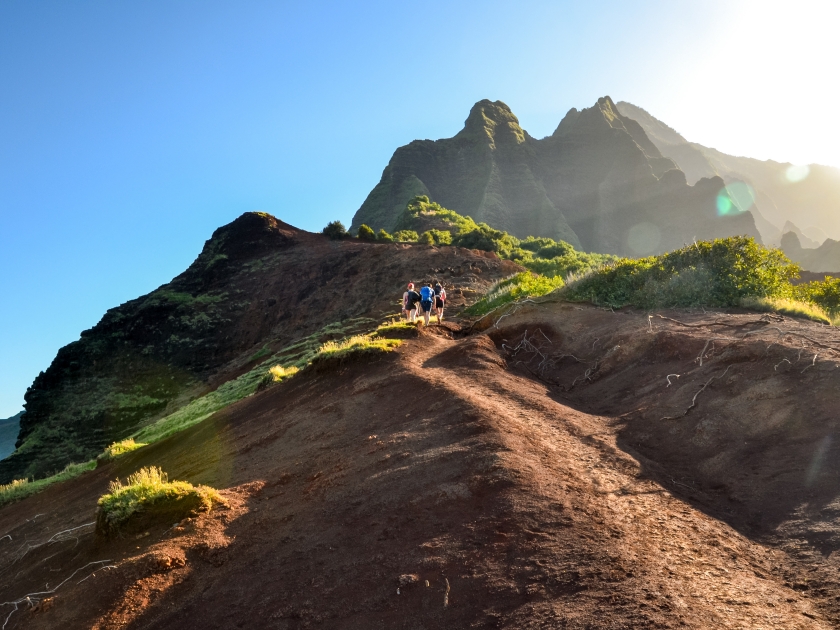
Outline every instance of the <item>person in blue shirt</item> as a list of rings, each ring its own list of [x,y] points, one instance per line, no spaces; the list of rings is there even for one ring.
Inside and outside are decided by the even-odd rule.
[[[435,296],[431,281],[421,288],[420,293],[421,298],[420,305],[423,312],[424,320],[424,324],[428,327],[431,312],[433,305]]]

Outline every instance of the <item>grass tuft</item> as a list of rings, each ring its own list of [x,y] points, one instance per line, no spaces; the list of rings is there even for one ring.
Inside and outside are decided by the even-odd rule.
[[[146,443],[140,442],[136,442],[133,438],[129,438],[112,444],[105,449],[98,459],[109,460],[147,445]]]
[[[341,341],[329,341],[323,344],[314,358],[313,362],[329,359],[342,359],[352,355],[373,354],[392,351],[403,342],[397,339],[390,339],[369,335],[355,335]]]
[[[285,367],[281,365],[274,365],[268,370],[268,374],[272,382],[279,382],[297,373],[300,369],[295,366]]]
[[[23,479],[15,480],[8,484],[0,485],[0,505],[4,505],[19,500],[23,499],[39,491],[52,484],[69,480],[74,478],[85,472],[96,468],[96,461],[92,460],[87,462],[79,464],[70,464],[57,474],[42,479],[34,480]]]
[[[190,482],[180,481],[169,482],[167,474],[159,468],[153,466],[142,468],[128,477],[125,485],[118,479],[110,484],[109,493],[102,496],[98,501],[97,530],[106,535],[112,534],[123,528],[134,515],[146,513],[151,516],[162,514],[169,516],[180,514],[185,515],[194,511],[209,511],[214,504],[226,504],[216,489],[205,486],[193,486]]]

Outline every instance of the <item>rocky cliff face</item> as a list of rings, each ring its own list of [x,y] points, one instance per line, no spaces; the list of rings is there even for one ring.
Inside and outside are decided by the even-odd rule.
[[[618,102],[617,107],[623,116],[636,120],[662,154],[672,159],[685,173],[689,184],[704,178],[719,176],[728,184],[735,181],[744,181],[754,188],[757,208],[752,209],[758,228],[766,245],[779,245],[782,234],[790,230],[781,227],[788,220],[804,227],[803,232],[813,238],[821,236],[815,247],[829,235],[840,239],[840,169],[818,165],[794,168],[788,163],[733,156],[687,140],[673,129],[641,108],[626,102]]]
[[[705,179],[690,187],[672,160],[663,155],[637,122],[622,115],[608,96],[587,109],[569,111],[552,135],[539,141],[524,131],[507,104],[482,100],[473,107],[462,131],[450,139],[416,141],[396,150],[380,181],[354,216],[353,229],[364,223],[376,229],[391,230],[409,198],[423,193],[442,205],[520,237],[538,235],[564,240],[585,250],[636,256],[670,250],[693,240],[740,234],[759,236],[749,212],[719,217],[716,199],[724,184],[720,178]]]
[[[335,241],[297,229],[264,213],[247,213],[214,232],[193,264],[181,275],[151,293],[108,311],[97,325],[60,350],[49,368],[38,376],[27,391],[16,452],[0,463],[0,484],[22,477],[40,477],[58,471],[68,463],[88,461],[110,443],[124,438],[139,428],[255,366],[263,356],[332,323],[359,317],[380,317],[395,312],[406,282],[434,278],[444,281],[457,306],[461,288],[478,289],[521,268],[492,254],[454,248]]]

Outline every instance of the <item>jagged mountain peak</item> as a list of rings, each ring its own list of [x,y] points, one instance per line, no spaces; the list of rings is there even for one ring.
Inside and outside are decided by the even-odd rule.
[[[517,144],[525,142],[527,134],[520,125],[518,119],[507,104],[501,101],[491,101],[487,98],[479,101],[472,107],[462,130],[456,137],[466,137],[486,139],[493,149],[497,142],[510,142]]]

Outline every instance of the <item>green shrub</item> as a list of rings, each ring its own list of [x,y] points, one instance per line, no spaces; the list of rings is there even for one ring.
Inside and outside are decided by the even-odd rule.
[[[469,231],[460,233],[452,239],[452,244],[458,246],[473,249],[496,252],[502,257],[506,257],[510,255],[511,251],[517,247],[519,242],[516,238],[503,231],[497,230],[492,228],[484,223],[480,223],[476,229]]]
[[[332,221],[322,230],[322,234],[333,240],[339,240],[348,236],[347,230],[341,221]]]
[[[444,230],[431,229],[423,234],[428,234],[432,237],[434,244],[439,245],[448,245],[452,243],[452,235],[450,231]]]
[[[828,313],[833,314],[840,312],[840,278],[834,278],[827,275],[823,281],[815,281],[799,285],[793,288],[793,293],[796,299],[802,301],[811,303],[816,305],[823,309]]]
[[[418,238],[418,235],[416,231],[408,230],[398,230],[393,235],[394,240],[398,242],[417,242]]]
[[[367,224],[362,224],[358,230],[358,239],[362,241],[369,242],[376,242],[376,235],[373,229],[366,225]]]
[[[525,239],[520,241],[519,247],[534,253],[544,248],[555,244],[556,242],[552,239],[545,237],[538,237],[530,236]]]
[[[387,242],[389,243],[394,241],[394,237],[387,232],[383,229],[380,229],[375,239],[379,242]]]
[[[215,489],[205,486],[196,486],[184,481],[169,482],[166,474],[159,468],[153,466],[141,469],[128,477],[126,486],[117,480],[110,484],[109,492],[98,499],[97,530],[103,534],[110,535],[124,528],[135,515],[147,513],[151,516],[166,515],[172,520],[198,510],[209,511],[214,504],[225,504],[224,500]]]
[[[466,314],[483,315],[503,305],[522,298],[542,296],[564,285],[563,279],[558,276],[550,278],[527,272],[523,272],[496,282],[481,299],[466,310]]]
[[[419,244],[432,245],[434,244],[434,236],[428,231],[426,231],[419,235],[417,241]]]
[[[799,267],[792,263],[779,249],[766,249],[748,237],[730,237],[713,241],[699,242],[663,255],[635,260],[621,259],[570,283],[563,291],[564,298],[575,301],[589,301],[595,304],[617,307],[629,305],[645,308],[706,305],[711,306],[738,306],[744,297],[791,298],[793,293],[790,279],[798,275]]]

